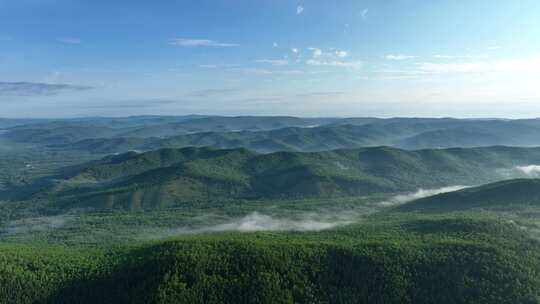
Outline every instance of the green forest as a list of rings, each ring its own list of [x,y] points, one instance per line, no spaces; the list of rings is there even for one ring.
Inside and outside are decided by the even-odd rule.
[[[537,126],[535,121],[494,122],[445,119],[349,119],[344,121],[279,118],[274,119],[187,117],[135,117],[123,119],[91,119],[79,121],[3,121],[7,130],[0,139],[0,303],[367,303],[540,303],[540,190],[536,164],[540,164],[540,149],[528,147],[491,146],[408,150],[399,145],[371,147],[369,143],[349,143],[344,137],[361,139],[360,131],[384,138],[384,143],[394,143],[404,136],[419,136],[470,126],[477,128],[503,128],[509,134]],[[310,132],[319,148],[278,148],[279,152],[257,148],[242,139],[224,149],[211,143],[225,124],[229,128],[259,128],[255,131],[230,132],[227,136],[232,140],[241,136],[262,143],[268,137],[298,142],[297,135]],[[141,141],[164,143],[143,151],[119,151],[91,149],[83,145],[99,141],[122,144]],[[174,145],[182,137],[206,137],[200,146],[191,142]],[[161,138],[154,137],[159,130],[175,134]],[[317,144],[320,140],[328,144],[327,148]],[[322,126],[306,128],[315,122]]]
[[[234,233],[219,233],[178,237],[161,241],[102,246],[47,244],[2,244],[0,259],[0,291],[3,303],[536,303],[540,300],[539,283],[540,245],[514,224],[494,218],[479,218],[468,215],[414,216],[397,220],[394,215],[384,215],[365,223],[331,231],[286,233],[261,232],[244,234]]]

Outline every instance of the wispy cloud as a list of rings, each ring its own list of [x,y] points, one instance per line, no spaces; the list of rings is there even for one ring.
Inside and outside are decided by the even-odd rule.
[[[395,54],[390,54],[383,57],[386,58],[384,59],[398,61],[412,59],[417,58],[417,56],[415,56],[399,54],[393,55]]]
[[[367,9],[363,9],[361,12],[361,15],[362,19],[366,20],[365,19],[367,18],[369,11],[369,9],[365,8]]]
[[[324,51],[319,48],[312,47],[307,49],[312,52],[312,59],[318,59],[322,58],[331,59],[331,58],[336,59],[342,59],[348,57],[349,57],[350,53],[348,51],[336,49],[331,49],[327,51]]]
[[[199,65],[200,68],[211,69],[228,68],[235,68],[241,66],[238,64],[227,64],[222,63],[220,64],[203,64]]]
[[[339,97],[347,94],[345,92],[335,91],[317,91],[313,92],[298,93],[287,95],[280,95],[270,96],[265,94],[264,96],[254,96],[247,98],[242,99],[237,101],[246,104],[262,104],[275,103],[273,104],[282,103],[287,103],[294,99],[303,98],[309,98],[312,100],[318,98]]]
[[[487,63],[481,62],[459,63],[438,63],[426,62],[419,64],[419,70],[428,73],[437,73],[435,74],[444,73],[475,73],[488,72],[493,68]]]
[[[256,63],[263,63],[270,64],[274,66],[281,66],[288,65],[288,60],[282,59],[258,59],[260,60],[255,60]]]
[[[49,96],[72,92],[83,91],[94,89],[94,87],[88,86],[79,85],[61,84],[39,83],[35,82],[0,82],[0,96]]]
[[[433,55],[433,58],[440,59],[484,59],[488,57],[489,56],[483,55],[451,55],[441,54],[440,54]]]
[[[303,13],[304,9],[305,8],[301,5],[298,5],[296,10],[296,14],[299,15]]]
[[[185,95],[188,97],[194,97],[198,98],[203,97],[220,96],[226,94],[234,93],[238,91],[239,90],[233,89],[201,89],[203,90],[198,90],[192,91]]]
[[[272,70],[256,68],[244,68],[246,69],[241,69],[242,72],[246,74],[265,75],[296,75],[305,74],[305,72],[301,70]]]
[[[309,50],[313,52],[312,55],[313,58],[318,58],[322,56],[323,54],[322,50],[321,49],[312,47],[313,48],[309,48]]]
[[[342,95],[346,94],[344,92],[334,91],[330,91],[326,92],[313,92],[296,94],[295,97],[320,97],[335,96]]]
[[[312,66],[320,66],[337,67],[350,68],[355,69],[359,69],[363,67],[364,63],[360,61],[351,61],[329,60],[321,60],[311,59],[306,61],[306,64]]]
[[[336,56],[340,58],[345,58],[349,56],[349,52],[348,51],[340,50],[336,50],[335,53]]]
[[[70,37],[61,37],[63,38],[58,38],[57,41],[61,43],[68,44],[77,45],[82,43],[82,40],[78,38]]]
[[[297,48],[291,48],[291,52],[296,54],[299,53],[299,49]]]
[[[238,47],[239,45],[240,44],[233,43],[229,43],[221,42],[213,40],[205,39],[194,39],[176,38],[178,39],[174,39],[169,43],[172,45],[180,47]]]
[[[517,73],[536,74],[540,73],[540,56],[530,58],[502,60],[488,61],[476,61],[461,63],[435,63],[427,62],[419,64],[419,70],[428,73],[490,73],[501,72],[508,73],[512,72]]]
[[[116,109],[139,109],[154,108],[158,108],[169,105],[180,103],[186,103],[189,101],[183,100],[152,98],[146,98],[144,99],[122,99],[120,100],[116,99],[112,100],[102,99],[93,100],[92,103],[85,104],[80,106],[81,108],[86,109],[103,109],[107,110]]]
[[[385,74],[402,75],[409,75],[426,76],[438,74],[497,74],[506,76],[511,75],[521,76],[526,75],[535,75],[540,73],[540,55],[531,57],[499,60],[467,60],[436,62],[418,62],[408,67],[397,69],[386,69],[379,71]]]

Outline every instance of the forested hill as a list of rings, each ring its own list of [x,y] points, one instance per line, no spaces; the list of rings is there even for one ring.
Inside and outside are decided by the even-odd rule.
[[[398,210],[403,211],[432,212],[444,212],[474,210],[494,210],[514,212],[527,208],[540,209],[540,179],[516,179],[512,180],[507,180],[472,188],[464,189],[459,191],[441,194],[411,202],[399,207]]]
[[[534,304],[540,300],[539,263],[540,259],[538,243],[530,240],[525,232],[510,224],[498,221],[455,217],[435,217],[397,221],[390,219],[370,222],[342,229],[315,233],[274,233],[197,235],[141,245],[117,246],[108,249],[70,246],[16,245],[0,244],[0,303],[235,303],[375,303],[396,304],[409,303]]]
[[[0,138],[7,142],[31,144],[62,150],[88,151],[96,154],[120,153],[132,150],[145,151],[163,148],[178,148],[192,146],[210,146],[218,148],[237,148],[241,147],[263,153],[282,151],[310,152],[386,145],[406,149],[462,147],[471,147],[501,145],[516,146],[540,146],[540,140],[537,135],[540,131],[540,120],[511,120],[483,119],[471,120],[444,118],[439,119],[425,118],[392,118],[388,119],[366,118],[316,118],[243,116],[239,117],[197,116],[162,117],[158,116],[119,118],[87,118],[63,120],[13,120],[0,120]]]
[[[511,175],[519,176],[525,174],[514,168],[534,164],[540,164],[540,148],[522,148],[500,147],[409,151],[386,147],[352,149],[310,153],[281,152],[269,154],[258,154],[245,149],[235,149],[223,150],[208,148],[163,149],[139,154],[134,152],[104,158],[60,178],[55,176],[55,186],[46,191],[49,198],[60,201],[68,207],[128,208],[132,209],[164,207],[188,201],[225,199],[235,199],[324,198],[412,191],[454,185],[475,185],[504,179]]]

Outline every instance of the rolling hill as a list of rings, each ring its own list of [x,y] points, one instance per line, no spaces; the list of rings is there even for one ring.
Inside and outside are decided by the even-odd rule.
[[[538,243],[532,241],[525,232],[510,224],[495,220],[448,217],[436,218],[406,218],[399,220],[387,218],[366,222],[336,230],[302,233],[217,233],[200,235],[180,236],[164,241],[129,244],[113,244],[97,246],[80,245],[76,246],[50,245],[39,242],[31,244],[0,244],[0,302],[7,303],[312,303],[537,303],[540,298],[539,262],[540,258]],[[83,233],[83,239],[98,232],[94,229]]]
[[[432,212],[445,212],[475,210],[488,210],[509,211],[514,212],[531,207],[536,208],[540,208],[540,179],[514,179],[489,184],[478,187],[470,188],[454,192],[445,193],[411,202],[399,207],[398,210],[403,211]]]
[[[67,144],[90,138],[132,137],[138,138],[161,137],[159,138],[202,132],[223,132],[268,130],[291,127],[310,127],[334,123],[338,119],[326,118],[313,118],[248,116],[232,117],[208,116],[189,115],[176,117],[160,116],[138,116],[122,118],[86,118],[46,121],[42,123],[23,125],[17,125],[11,128],[7,128],[4,137],[17,142],[45,144]],[[357,124],[361,121],[368,123],[373,119],[357,119]]]
[[[495,121],[418,120],[404,119],[393,119],[388,121],[382,120],[361,125],[345,124],[333,124],[310,128],[290,127],[271,130],[256,131],[216,132],[198,132],[161,138],[155,137],[124,137],[125,134],[117,136],[88,138],[75,142],[67,141],[63,143],[50,145],[51,148],[84,151],[95,153],[120,153],[132,150],[145,151],[163,148],[177,148],[193,146],[209,146],[217,148],[244,148],[263,153],[269,153],[281,151],[308,152],[379,146],[391,146],[408,149],[492,146],[497,145],[532,146],[540,144],[540,140],[537,135],[540,131],[540,127],[521,124],[515,122]],[[147,130],[147,135],[157,134],[153,131]],[[177,130],[173,132],[181,133],[184,131]],[[155,126],[156,130],[162,126]]]
[[[311,152],[316,151],[386,145],[391,145],[396,139],[405,134],[415,134],[400,128],[387,128],[381,129],[368,125],[364,126],[346,125],[334,125],[325,127],[303,128],[292,127],[266,131],[212,132],[203,132],[163,138],[99,138],[82,140],[74,143],[52,146],[53,148],[83,150],[95,153],[114,153],[132,150],[145,151],[162,148],[202,147],[207,146],[226,149],[231,148],[244,148],[263,153],[269,153],[281,151]]]
[[[93,150],[97,153],[115,153],[133,150],[148,150],[162,148],[193,146],[212,146],[218,148],[233,148],[242,147],[265,153],[280,151],[322,151],[332,149],[387,145],[406,149],[462,147],[501,145],[529,146],[540,145],[540,141],[536,135],[540,132],[540,124],[535,120],[465,120],[446,118],[437,119],[419,118],[393,118],[387,119],[365,118],[308,118],[286,117],[260,117],[244,116],[240,117],[198,116],[193,115],[176,117],[146,116],[119,118],[88,118],[47,121],[25,125],[17,125],[3,130],[2,138],[21,143],[30,143],[51,146],[61,149]]]
[[[50,199],[67,208],[78,207],[139,209],[172,206],[183,202],[238,199],[326,198],[412,191],[422,188],[435,188],[453,185],[474,185],[501,180],[508,177],[508,172],[502,173],[501,169],[524,165],[540,163],[540,148],[524,148],[492,147],[486,148],[407,151],[388,147],[380,147],[307,153],[283,152],[268,154],[258,154],[245,149],[218,150],[210,148],[193,148],[163,149],[139,154],[134,152],[108,157],[82,168],[67,176],[53,178],[55,186],[47,191]]]
[[[423,132],[400,141],[399,146],[407,148],[416,148],[414,149],[427,148],[468,147],[497,145],[520,146],[532,146],[540,144],[540,140],[538,136],[540,130],[537,125],[532,125],[511,121],[486,121],[481,123],[477,123],[456,127]]]

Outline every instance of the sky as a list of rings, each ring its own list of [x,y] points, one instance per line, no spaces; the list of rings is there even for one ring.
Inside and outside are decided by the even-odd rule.
[[[355,116],[476,117],[540,117],[540,1],[536,0],[365,0],[307,0],[303,1],[281,0],[155,0],[0,0],[0,117],[57,117],[202,114],[229,115]]]

